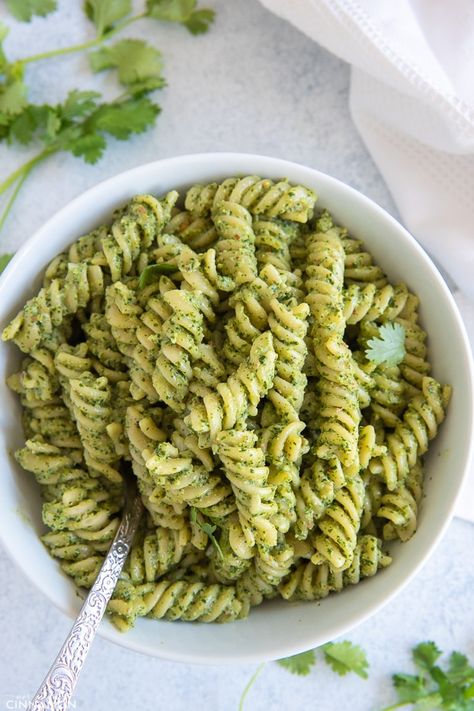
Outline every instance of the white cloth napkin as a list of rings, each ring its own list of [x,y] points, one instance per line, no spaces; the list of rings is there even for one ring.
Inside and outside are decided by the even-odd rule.
[[[474,344],[474,5],[472,0],[329,0],[260,0],[266,7],[290,22],[320,44],[352,65],[350,104],[353,120],[391,191],[405,225],[449,275],[457,289],[456,298]],[[455,513],[474,522],[474,469]]]

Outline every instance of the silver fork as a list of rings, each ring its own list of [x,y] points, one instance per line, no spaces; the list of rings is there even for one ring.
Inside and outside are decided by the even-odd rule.
[[[47,675],[30,704],[31,711],[67,711],[80,673],[98,628],[125,562],[143,510],[143,504],[135,488],[126,487],[127,502],[123,518],[97,577],[87,596],[76,620]]]

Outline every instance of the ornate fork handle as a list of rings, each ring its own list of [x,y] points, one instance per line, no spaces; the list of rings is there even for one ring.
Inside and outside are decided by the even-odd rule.
[[[143,508],[140,496],[134,496],[131,504],[126,511],[96,580],[84,602],[78,617],[48,673],[29,706],[30,711],[64,711],[68,709],[77,680],[118,579],[128,554]]]

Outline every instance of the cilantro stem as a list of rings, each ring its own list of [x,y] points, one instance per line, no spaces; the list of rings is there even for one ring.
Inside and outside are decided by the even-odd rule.
[[[410,705],[416,704],[420,702],[424,704],[431,702],[440,703],[440,697],[439,693],[435,691],[419,698],[414,701],[402,701],[384,708],[380,711],[390,711]]]
[[[0,184],[0,195],[6,192],[18,179],[22,177],[24,173],[29,174],[34,167],[45,158],[52,153],[55,152],[55,149],[46,149],[29,161],[25,163],[12,173],[10,175],[4,182]]]
[[[0,231],[1,231],[9,213],[11,209],[22,186],[29,174],[29,170],[21,176],[16,185],[15,189],[10,197],[4,210],[0,217]]]
[[[147,16],[145,12],[124,20],[116,24],[112,29],[100,36],[86,42],[63,48],[59,48],[30,56],[17,60],[14,64],[22,67],[42,60],[64,55],[76,53],[98,46],[109,39],[129,25]]]
[[[0,185],[0,194],[2,194],[10,187],[16,183],[15,187],[3,211],[0,216],[0,231],[1,231],[21,188],[29,175],[35,167],[54,151],[48,148],[26,163],[9,176],[9,178]]]
[[[248,682],[245,688],[240,699],[238,711],[243,711],[244,705],[245,700],[248,693],[263,670],[265,666],[265,662],[262,662],[258,667]]]

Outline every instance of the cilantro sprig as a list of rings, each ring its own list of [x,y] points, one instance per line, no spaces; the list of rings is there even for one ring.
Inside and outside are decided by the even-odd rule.
[[[215,548],[222,561],[224,557],[223,553],[218,541],[214,534],[217,529],[216,525],[212,524],[204,518],[204,517],[195,507],[191,507],[190,517],[190,521],[192,525],[199,527],[209,538],[212,544]]]
[[[321,653],[324,660],[334,672],[342,676],[352,672],[364,679],[368,678],[367,672],[369,664],[364,650],[350,641],[345,640],[340,642],[330,642],[316,649],[310,650],[288,657],[277,660],[278,664],[291,673],[300,676],[308,676],[317,662],[317,652]],[[258,668],[247,684],[241,697],[239,705],[239,711],[243,711],[244,701],[251,687],[263,669],[264,663]]]
[[[213,10],[206,8],[197,9],[197,0],[147,0],[144,12],[132,14],[132,0],[86,0],[84,4],[84,12],[95,28],[96,34],[94,38],[78,44],[54,49],[19,59],[15,63],[17,69],[36,62],[54,57],[81,52],[97,46],[105,42],[132,24],[147,18],[162,21],[175,23],[183,25],[190,33],[195,35],[207,32],[214,20],[215,14]],[[57,9],[57,0],[7,0],[8,6],[14,16],[19,20],[28,21],[35,15],[45,16]],[[3,39],[0,35],[0,44]]]
[[[406,354],[405,343],[405,329],[401,324],[395,323],[388,323],[380,326],[378,337],[369,339],[367,343],[366,356],[370,361],[376,365],[383,363],[390,366],[398,365],[402,361]]]
[[[104,153],[107,143],[107,136],[126,141],[133,134],[140,134],[153,125],[161,108],[145,96],[124,94],[111,102],[101,101],[101,95],[96,92],[72,90],[68,95],[63,104],[55,105],[28,106],[12,121],[9,131],[9,141],[27,144],[33,140],[43,145],[43,149],[34,157],[19,168],[0,184],[0,196],[13,187],[13,192],[0,218],[0,231],[22,185],[33,169],[51,155],[61,151],[67,151],[91,164],[97,162]]]
[[[413,709],[439,709],[443,711],[474,711],[474,668],[464,654],[456,651],[452,652],[442,667],[438,662],[442,653],[433,641],[419,643],[412,651],[412,658],[418,674],[397,673],[393,675],[392,680],[398,699],[396,703],[382,710],[391,711],[397,708],[411,705]]]
[[[24,182],[36,166],[50,156],[60,151],[67,151],[89,163],[95,163],[103,154],[109,137],[126,140],[133,134],[141,133],[152,126],[161,110],[159,106],[147,97],[149,93],[165,86],[161,53],[153,46],[142,40],[128,38],[109,43],[112,37],[139,20],[148,19],[182,24],[193,34],[199,34],[207,31],[214,18],[214,11],[197,8],[197,0],[147,0],[144,12],[134,15],[131,0],[85,0],[84,11],[95,28],[95,36],[87,41],[64,48],[56,48],[10,62],[5,53],[3,44],[9,29],[0,22],[0,139],[10,144],[40,145],[41,151],[0,183],[0,197],[11,191],[0,217],[0,231]],[[25,72],[29,64],[59,56],[92,50],[89,54],[90,67],[94,73],[110,70],[116,71],[118,81],[124,88],[124,93],[112,101],[105,101],[95,92],[72,90],[62,105],[29,104]],[[19,20],[30,21],[34,15],[45,16],[57,8],[56,0],[6,0],[10,11]]]
[[[397,695],[397,702],[385,708],[381,711],[393,711],[407,706],[414,711],[474,711],[474,668],[467,656],[458,651],[454,651],[441,663],[442,653],[433,641],[424,641],[412,649],[412,659],[416,670],[416,674],[397,673],[392,676],[393,685]],[[311,672],[317,661],[317,653],[321,652],[326,663],[337,673],[342,676],[351,672],[364,679],[368,678],[368,662],[365,652],[358,646],[345,640],[340,642],[330,642],[315,650],[309,650],[293,656],[278,660],[277,663],[288,671],[299,676],[306,676]],[[246,686],[240,700],[239,711],[243,711],[244,701],[252,686],[266,664],[260,664]]]

